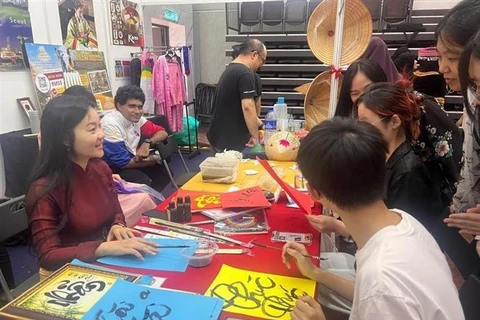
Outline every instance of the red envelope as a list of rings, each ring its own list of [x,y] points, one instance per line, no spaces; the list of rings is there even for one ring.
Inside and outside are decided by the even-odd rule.
[[[279,177],[270,165],[267,160],[263,160],[256,157],[259,162],[266,170],[271,176],[282,188],[292,199],[296,204],[308,214],[312,214],[313,201],[309,195],[301,192],[292,187],[286,182]]]

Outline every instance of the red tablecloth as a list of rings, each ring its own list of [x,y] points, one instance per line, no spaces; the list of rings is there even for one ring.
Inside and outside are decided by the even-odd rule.
[[[167,278],[162,287],[163,287],[204,294],[217,275],[222,265],[225,264],[235,267],[253,271],[276,274],[295,277],[303,277],[295,266],[290,270],[283,264],[280,251],[255,246],[252,250],[252,256],[246,255],[216,255],[210,265],[203,268],[196,268],[188,267],[185,273],[147,270],[115,267],[116,269],[139,274],[149,274],[158,277]],[[312,245],[307,247],[310,254],[314,255],[318,255],[320,251],[320,246],[319,233],[310,226],[303,213],[300,209],[287,208],[285,199],[281,198],[279,202],[266,210],[268,222],[270,227],[270,233],[257,235],[247,235],[235,236],[236,239],[247,242],[255,238],[255,241],[260,243],[280,248],[284,247],[282,243],[271,243],[269,234],[274,231],[313,233],[314,237]],[[243,315],[238,315],[223,311],[219,319],[226,319],[229,317],[245,319],[259,319],[254,317],[247,317]],[[197,213],[193,215],[193,221],[201,221],[207,219],[202,215]],[[320,207],[313,208],[316,215],[320,212]],[[211,230],[214,227],[210,224],[202,226]],[[150,224],[145,224],[139,223],[136,225],[154,227]],[[219,245],[220,248],[232,248],[225,245]]]

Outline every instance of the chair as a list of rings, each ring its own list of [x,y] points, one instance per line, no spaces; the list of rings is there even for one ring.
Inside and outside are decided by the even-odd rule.
[[[24,195],[17,197],[0,204],[0,221],[2,221],[0,229],[0,242],[17,234],[23,231],[28,229],[28,218],[26,212],[24,201]],[[13,297],[8,286],[5,278],[3,274],[0,269],[0,286],[5,293],[9,301],[13,300]]]
[[[425,31],[427,29],[420,23],[410,23],[410,14],[411,4],[412,0],[405,0],[389,1],[383,0],[383,9],[382,16],[383,21],[387,23],[387,29],[394,30],[404,33],[407,47],[416,36],[417,36],[419,32]],[[411,32],[413,34],[411,36],[407,36],[407,32]]]
[[[373,24],[374,23],[378,21],[379,22],[378,26],[378,30],[382,30],[382,0],[363,0],[363,1],[365,5],[368,9],[372,17]]]
[[[241,3],[240,12],[240,23],[243,25],[252,27],[260,23],[261,21],[261,15],[262,3],[260,2],[244,2],[246,3]],[[241,31],[241,27],[240,25],[240,29]]]
[[[307,0],[290,0],[285,3],[284,23],[293,26],[301,25],[306,23],[307,8],[308,4]]]
[[[178,147],[178,141],[173,135],[169,135],[167,140],[162,143],[157,144],[155,147],[159,154],[163,164],[174,187],[178,189],[182,186],[197,174],[197,172],[191,172],[188,168],[186,164],[182,154]],[[175,179],[174,180],[173,175],[167,161],[173,153],[178,153],[181,160],[184,168],[186,172],[182,175]]]
[[[459,295],[460,301],[462,305],[466,320],[471,320],[480,319],[480,306],[479,302],[480,292],[480,278],[478,275],[472,274],[467,279],[459,291]]]
[[[281,24],[282,24],[282,29],[283,31],[283,26],[284,6],[284,2],[282,1],[269,1],[263,3],[262,18],[262,23],[269,26],[275,26]],[[263,27],[262,25],[262,29],[263,31]]]

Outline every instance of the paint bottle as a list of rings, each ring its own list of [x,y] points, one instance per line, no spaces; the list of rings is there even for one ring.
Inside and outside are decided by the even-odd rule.
[[[184,209],[185,217],[184,221],[187,222],[191,222],[192,218],[191,207],[191,200],[190,196],[186,196],[185,198]]]
[[[172,218],[175,217],[176,217],[176,212],[177,210],[175,206],[175,202],[173,201],[172,200],[169,204],[167,211],[167,220],[169,221],[173,221]]]
[[[177,200],[177,205],[176,220],[171,220],[174,222],[175,222],[179,223],[184,222],[184,206],[183,197],[178,197]]]

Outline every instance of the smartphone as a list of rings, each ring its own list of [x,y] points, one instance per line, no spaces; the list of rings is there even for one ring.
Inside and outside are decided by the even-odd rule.
[[[273,231],[271,235],[271,241],[274,242],[285,242],[292,241],[308,245],[311,245],[313,240],[313,235],[310,233],[295,233],[285,232]]]

